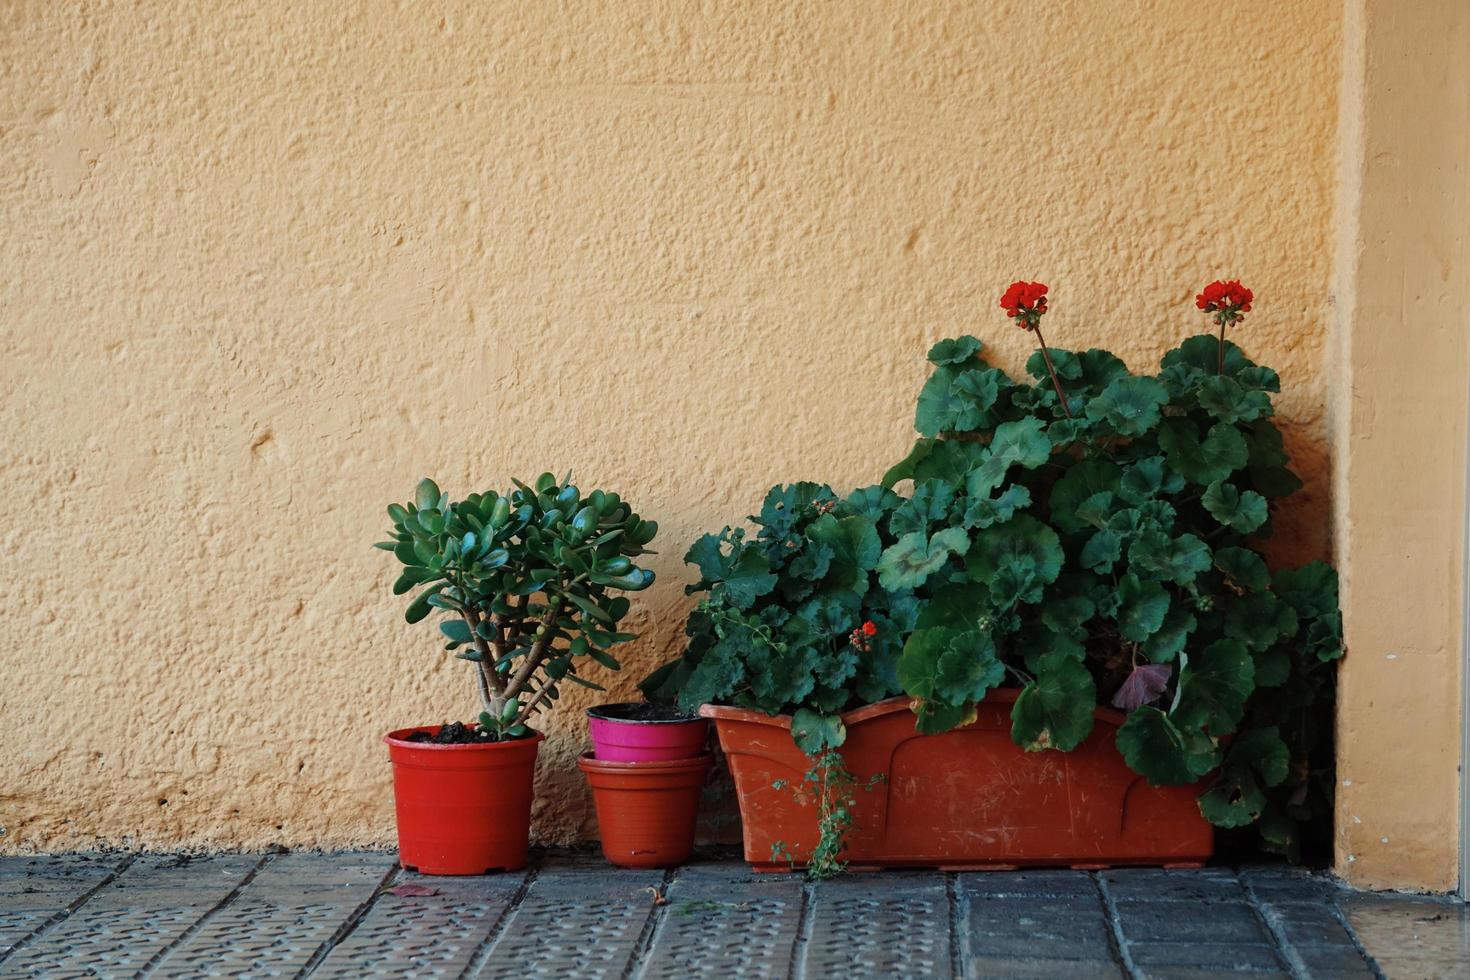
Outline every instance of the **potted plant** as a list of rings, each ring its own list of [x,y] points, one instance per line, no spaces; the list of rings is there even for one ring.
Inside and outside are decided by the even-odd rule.
[[[1335,573],[1322,563],[1272,573],[1254,544],[1271,531],[1270,503],[1299,489],[1271,416],[1278,378],[1223,338],[1254,299],[1238,282],[1218,282],[1196,298],[1220,332],[1191,337],[1165,355],[1157,374],[1136,375],[1107,351],[1047,348],[1040,331],[1047,288],[1037,283],[1013,283],[1001,304],[1039,342],[1022,381],[986,363],[973,336],[941,341],[928,353],[935,370],[918,398],[915,447],[878,485],[840,498],[828,488],[803,483],[768,494],[753,536],[731,528],[699,540],[686,557],[701,570],[686,652],[645,681],[645,691],[713,716],[741,796],[748,860],[760,867],[802,862],[818,875],[839,870],[844,857],[867,865],[1198,864],[1212,853],[1211,826],[1256,827],[1267,848],[1291,853],[1298,822],[1322,805],[1331,782],[1318,751],[1341,644]],[[787,743],[769,738],[772,728],[791,729]]]
[[[614,671],[620,666],[609,650],[634,636],[617,630],[631,603],[622,593],[643,590],[655,575],[634,563],[657,532],[657,523],[643,520],[616,495],[597,490],[587,494],[546,472],[529,486],[518,481],[509,493],[481,492],[453,502],[431,479],[420,482],[410,503],[388,505],[393,538],[376,546],[391,551],[404,567],[392,590],[398,596],[418,590],[404,614],[414,624],[439,611],[447,650],[472,664],[481,707],[477,723],[403,728],[385,736],[393,764],[401,864],[428,874],[472,874],[521,868],[526,860],[535,758],[542,735],[529,726],[536,713],[556,700],[563,680],[603,690],[579,674],[589,660]]]
[[[594,759],[613,762],[655,762],[687,759],[704,755],[709,724],[707,720],[669,704],[643,701],[615,703],[595,706],[587,710]]]

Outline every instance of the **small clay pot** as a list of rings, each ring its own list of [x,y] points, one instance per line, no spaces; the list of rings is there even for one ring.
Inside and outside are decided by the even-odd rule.
[[[478,875],[493,871],[517,871],[526,864],[535,766],[538,747],[544,736],[538,733],[526,738],[479,744],[434,744],[406,740],[415,733],[436,734],[440,725],[397,730],[385,736],[394,770],[394,787],[401,865],[429,875]]]
[[[600,828],[603,853],[612,864],[630,868],[662,868],[683,864],[692,852],[698,810],[703,784],[713,762],[710,755],[672,761],[640,763],[610,762],[592,757],[588,752],[578,762],[592,788]]]
[[[690,759],[707,754],[709,720],[646,703],[628,702],[596,706],[586,711],[596,759],[613,762],[648,762]]]

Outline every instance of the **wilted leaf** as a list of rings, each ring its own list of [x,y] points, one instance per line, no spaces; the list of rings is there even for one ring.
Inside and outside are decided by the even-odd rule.
[[[1172,675],[1172,667],[1166,664],[1144,664],[1135,667],[1112,698],[1111,704],[1120,710],[1131,711],[1143,705],[1151,703],[1163,694]]]

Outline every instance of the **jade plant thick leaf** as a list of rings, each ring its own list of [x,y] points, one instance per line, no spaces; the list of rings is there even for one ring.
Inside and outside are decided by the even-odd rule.
[[[439,625],[448,651],[473,664],[481,702],[480,725],[502,739],[529,735],[528,722],[537,711],[558,699],[563,680],[600,690],[604,688],[580,674],[589,661],[614,671],[620,666],[610,649],[635,637],[617,628],[631,605],[624,593],[644,590],[654,581],[654,573],[635,564],[657,532],[656,522],[642,520],[617,494],[595,490],[585,495],[576,487],[545,472],[531,486],[516,481],[511,491],[476,493],[455,502],[430,479],[421,481],[411,502],[388,505],[393,539],[376,545],[391,552],[405,566],[394,586],[395,595],[419,590],[406,609],[406,620],[415,624],[437,611],[445,614]]]
[[[813,756],[841,744],[840,711],[901,692],[913,698],[918,730],[932,733],[968,722],[988,692],[1001,685],[1020,688],[1012,712],[1012,738],[1027,751],[1069,751],[1094,734],[1094,711],[1106,705],[1128,713],[1115,738],[1126,763],[1155,785],[1205,782],[1200,811],[1223,828],[1256,825],[1267,848],[1294,853],[1296,824],[1320,806],[1331,784],[1323,744],[1333,691],[1333,661],[1342,655],[1336,574],[1322,562],[1271,572],[1257,547],[1272,531],[1273,508],[1302,484],[1290,470],[1271,402],[1280,378],[1224,338],[1250,308],[1251,294],[1237,283],[1212,283],[1197,301],[1220,331],[1187,338],[1163,356],[1158,373],[1136,373],[1108,351],[1050,349],[1039,337],[1046,287],[1017,282],[1002,300],[1009,314],[1041,343],[1019,380],[987,362],[980,340],[965,335],[936,343],[914,420],[920,437],[877,486],[841,498],[826,486],[802,484],[772,490],[750,536],[739,528],[704,537],[689,552],[702,577],[690,590],[706,596],[690,618],[688,651],[649,680],[647,690],[677,697],[688,708],[710,701],[803,714],[802,739]]]

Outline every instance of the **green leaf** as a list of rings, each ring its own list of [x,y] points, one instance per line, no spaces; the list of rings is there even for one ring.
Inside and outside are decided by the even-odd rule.
[[[1213,825],[1224,828],[1236,828],[1250,825],[1258,820],[1267,805],[1266,796],[1255,777],[1247,767],[1225,766],[1207,791],[1198,798],[1200,813]]]
[[[1113,565],[1122,555],[1122,538],[1117,532],[1104,529],[1093,534],[1084,545],[1079,556],[1079,562],[1085,568],[1101,573],[1110,572]]]
[[[1213,556],[1214,567],[1221,571],[1237,588],[1248,591],[1256,591],[1269,588],[1271,580],[1263,559],[1256,553],[1245,548],[1234,547],[1217,550]]]
[[[1216,423],[1201,442],[1194,424],[1185,418],[1168,418],[1161,423],[1158,432],[1159,443],[1166,453],[1169,465],[1192,483],[1206,485],[1225,479],[1233,472],[1246,464],[1248,453],[1245,439],[1237,429],[1227,423]]]
[[[686,553],[685,562],[698,565],[704,582],[710,583],[738,609],[748,608],[758,598],[772,591],[777,583],[777,576],[771,572],[768,560],[755,548],[736,543],[728,554],[722,550],[722,536],[707,534],[698,540]]]
[[[963,526],[973,528],[986,528],[1009,520],[1019,510],[1029,505],[1032,499],[1028,488],[1019,484],[1012,484],[1005,489],[998,498],[983,497],[971,499],[963,517]]]
[[[1227,763],[1248,765],[1258,774],[1267,787],[1275,787],[1285,782],[1289,775],[1290,753],[1276,726],[1269,726],[1244,730],[1232,742],[1228,755]]]
[[[1134,710],[1117,732],[1116,744],[1129,767],[1147,778],[1151,786],[1193,783],[1214,768],[1218,760],[1218,752],[1210,740],[1198,734],[1181,730],[1172,719],[1156,708],[1146,706]]]
[[[1005,667],[996,656],[994,644],[989,634],[978,631],[969,631],[954,638],[939,658],[933,693],[935,698],[956,705],[980,701],[992,689],[1005,679]]]
[[[991,586],[1004,569],[1014,576],[1028,571],[1040,585],[1055,581],[1061,569],[1063,554],[1057,533],[1028,514],[1017,514],[1009,522],[978,531],[970,549],[967,565],[970,577]]]
[[[1045,433],[1045,424],[1038,418],[1027,418],[1017,421],[1003,423],[996,427],[988,452],[979,466],[972,470],[967,479],[967,493],[972,498],[988,497],[993,490],[1001,485],[1009,468],[1015,464],[1031,470],[1044,464],[1050,459],[1052,443]]]
[[[903,498],[885,486],[873,485],[856,490],[846,498],[846,503],[851,510],[859,516],[865,517],[877,524],[885,516],[902,503]]]
[[[401,595],[409,591],[415,586],[439,577],[437,574],[426,568],[411,566],[406,568],[395,582],[392,589],[394,595]]]
[[[575,592],[567,592],[562,594],[570,601],[586,616],[605,623],[611,624],[615,621],[610,614],[590,599]]]
[[[1132,504],[1138,505],[1163,493],[1175,493],[1183,487],[1183,480],[1179,475],[1168,470],[1164,456],[1152,456],[1137,461],[1123,472],[1118,488],[1119,495]]]
[[[564,678],[591,690],[602,692],[606,691],[605,687],[582,678],[574,673],[567,673]]]
[[[1317,618],[1336,614],[1338,610],[1338,577],[1336,571],[1324,562],[1314,561],[1298,568],[1279,571],[1273,577],[1273,590],[1305,618]]]
[[[1089,525],[1077,515],[1078,509],[1084,501],[1101,492],[1118,492],[1121,472],[1117,466],[1104,460],[1085,460],[1071,466],[1052,489],[1050,497],[1051,523],[1063,532],[1074,532],[1083,530]]]
[[[1192,654],[1180,674],[1178,704],[1172,714],[1183,725],[1207,729],[1217,735],[1232,732],[1241,720],[1246,700],[1255,688],[1253,659],[1244,645],[1238,641],[1225,639],[1216,641],[1197,654]]]
[[[419,511],[437,508],[442,494],[438,486],[432,479],[424,478],[417,486],[415,493],[415,505]]]
[[[1253,491],[1242,492],[1232,485],[1217,480],[1207,488],[1201,499],[1202,504],[1219,522],[1245,535],[1256,530],[1266,522],[1268,515],[1265,497]]]
[[[1096,701],[1095,685],[1088,669],[1076,660],[1052,656],[1044,659],[1035,679],[1025,687],[1015,701],[1012,711],[1012,740],[1028,752],[1051,748],[1069,752],[1082,743],[1092,731]]]
[[[416,623],[424,619],[432,609],[430,599],[436,596],[446,583],[440,583],[428,588],[412,601],[405,611],[405,620],[411,624]]]
[[[957,431],[970,431],[978,427],[984,416],[984,410],[977,407],[972,398],[966,391],[958,390],[955,383],[963,372],[955,366],[942,365],[934,371],[922,389],[918,399],[915,418],[915,428],[925,437],[934,437],[946,432]]]
[[[451,641],[458,643],[467,643],[471,641],[470,629],[467,623],[461,619],[453,619],[440,622],[439,627],[442,634]]]
[[[745,676],[744,658],[741,654],[742,647],[739,643],[723,642],[706,650],[683,685],[678,689],[677,701],[681,709],[688,712],[696,711],[702,704],[726,702]]]
[[[970,629],[930,628],[915,630],[905,644],[898,663],[898,680],[905,692],[919,699],[957,706],[980,701],[990,689],[1004,680],[1004,667],[997,658],[993,641],[988,633]]]
[[[806,708],[798,708],[793,715],[791,731],[798,748],[809,756],[815,756],[828,749],[838,748],[844,743],[846,735],[845,727],[839,715],[823,715]]]
[[[1165,386],[1150,377],[1119,377],[1109,383],[1102,393],[1088,402],[1086,412],[1088,418],[1105,421],[1119,435],[1134,437],[1143,435],[1157,425],[1161,417],[1160,410],[1169,400],[1169,394]]]
[[[960,364],[969,360],[983,348],[982,342],[972,336],[965,335],[956,338],[941,340],[930,349],[927,356],[932,363],[941,365],[952,364]]]
[[[1144,653],[1152,663],[1160,663],[1173,660],[1184,648],[1190,635],[1197,626],[1197,619],[1186,609],[1179,606],[1171,606],[1160,628],[1150,636],[1144,644]]]
[[[805,533],[809,539],[826,545],[832,550],[833,556],[825,582],[832,587],[851,590],[862,596],[868,590],[869,574],[878,564],[881,551],[881,541],[873,521],[859,514],[838,519],[831,514],[825,514],[811,524]]]
[[[1191,534],[1184,534],[1173,538],[1160,531],[1150,531],[1139,534],[1129,549],[1130,568],[1140,575],[1167,581],[1186,587],[1194,581],[1197,575],[1211,567],[1210,550],[1203,540]]]
[[[955,487],[941,480],[931,479],[916,484],[912,496],[893,511],[889,521],[889,532],[898,536],[915,531],[926,532],[931,524],[944,520],[948,514],[948,509],[955,496]]]
[[[876,567],[879,574],[879,581],[883,588],[892,591],[919,587],[947,562],[951,555],[964,555],[971,544],[964,528],[946,528],[927,538],[921,531],[903,535],[894,545],[883,551]]]
[[[1141,580],[1133,574],[1127,574],[1120,580],[1117,590],[1121,602],[1117,617],[1120,631],[1125,638],[1138,642],[1144,642],[1161,628],[1170,605],[1169,595],[1158,581],[1150,580]]]
[[[1247,390],[1234,379],[1221,376],[1211,376],[1200,382],[1197,393],[1200,406],[1220,421],[1228,423],[1250,421],[1273,414],[1269,396],[1259,390]]]

